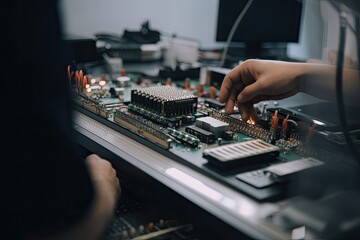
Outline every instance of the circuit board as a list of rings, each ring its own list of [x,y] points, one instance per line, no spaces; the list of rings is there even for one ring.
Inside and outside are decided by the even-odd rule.
[[[182,84],[171,83],[171,79],[145,79],[131,74],[120,76],[116,79],[107,79],[103,76],[90,78],[80,70],[70,73],[69,69],[69,79],[74,100],[75,109],[108,126],[167,156],[209,176],[259,201],[278,199],[284,196],[288,196],[289,185],[293,184],[295,178],[283,178],[279,172],[284,167],[289,167],[285,163],[302,160],[291,166],[296,166],[296,172],[322,165],[330,159],[329,147],[320,148],[318,144],[323,143],[323,139],[317,131],[315,123],[307,123],[278,109],[267,109],[265,104],[260,103],[254,106],[260,118],[260,122],[242,121],[238,109],[234,108],[233,114],[224,114],[224,104],[219,103],[217,99],[218,89],[212,86],[205,86],[186,78]]]

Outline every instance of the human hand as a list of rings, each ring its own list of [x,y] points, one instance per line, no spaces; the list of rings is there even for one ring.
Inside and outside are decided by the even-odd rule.
[[[241,114],[241,118],[246,121],[250,118],[252,120],[256,122],[258,119],[256,112],[254,109],[253,105],[261,101],[282,99],[296,94],[299,90],[299,78],[302,73],[302,68],[300,64],[280,61],[266,60],[247,60],[230,71],[224,78],[219,95],[219,102],[226,103],[225,112],[228,114],[232,113],[236,103]]]
[[[94,189],[94,198],[88,212],[84,218],[72,226],[49,236],[40,237],[35,239],[44,240],[66,240],[79,239],[96,240],[101,238],[104,234],[114,214],[118,197],[120,198],[121,190],[118,178],[115,170],[109,161],[101,158],[95,154],[91,154],[86,157],[85,162],[89,172],[90,177],[93,183]]]
[[[117,200],[121,194],[121,187],[119,181],[117,177],[116,170],[112,166],[110,162],[106,160],[101,158],[97,154],[92,154],[87,156],[85,160],[87,164],[89,170],[90,176],[94,184],[96,196],[98,201],[103,204],[100,205],[111,207],[108,211],[112,212],[115,207]]]

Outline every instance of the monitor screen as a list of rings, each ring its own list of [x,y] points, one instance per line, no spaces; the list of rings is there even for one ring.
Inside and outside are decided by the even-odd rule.
[[[302,7],[303,3],[302,0],[254,0],[239,24],[232,38],[232,42],[239,42],[248,44],[269,43],[283,43],[298,42],[300,28]],[[216,39],[217,42],[225,42],[234,23],[248,1],[249,0],[219,0]]]
[[[303,0],[253,0],[253,1],[246,13],[241,20],[231,40],[233,46],[239,43],[244,44],[247,52],[256,52],[258,55],[261,47],[265,44],[280,45],[299,42],[300,31],[302,15]],[[216,42],[226,42],[229,34],[236,20],[245,6],[248,0],[219,0],[216,34]]]

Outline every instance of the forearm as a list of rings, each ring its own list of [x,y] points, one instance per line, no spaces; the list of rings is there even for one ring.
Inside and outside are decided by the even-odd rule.
[[[112,217],[114,212],[114,208],[108,202],[103,199],[97,199],[93,204],[88,214],[85,218],[72,228],[68,231],[64,233],[64,237],[58,239],[81,239],[98,240],[104,234],[107,227]]]
[[[88,213],[79,223],[62,232],[51,238],[47,238],[47,240],[81,239],[94,240],[98,240],[105,232],[107,226],[113,215],[116,205],[118,197],[121,195],[121,190],[118,178],[117,177],[116,172],[109,161],[105,160],[94,154],[91,154],[85,160],[87,165],[94,185],[95,193],[93,201]]]
[[[325,64],[303,63],[299,63],[298,71],[302,73],[299,76],[299,83],[300,85],[299,90],[313,96],[318,97],[325,100],[332,101],[336,101],[336,67],[332,65]],[[359,72],[356,70],[344,68],[343,75],[343,84],[342,82],[344,96],[345,98],[345,103],[349,105],[359,105],[360,87]]]
[[[35,240],[67,240],[80,239],[95,240],[99,240],[105,232],[107,226],[113,215],[114,209],[113,204],[109,204],[109,201],[106,199],[97,197],[92,204],[87,215],[81,220],[76,224],[63,231],[50,236],[32,239]]]

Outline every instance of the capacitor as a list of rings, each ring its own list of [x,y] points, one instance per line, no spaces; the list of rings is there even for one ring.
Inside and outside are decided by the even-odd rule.
[[[184,85],[185,87],[184,86],[185,90],[191,90],[190,79],[191,78],[185,78],[185,83]]]
[[[83,82],[83,88],[86,88],[87,85],[89,85],[89,79],[87,75],[84,75]]]
[[[215,86],[211,86],[210,91],[210,97],[211,99],[215,99],[216,98],[216,94],[217,90]]]
[[[145,229],[146,228],[142,225],[139,225],[138,227],[138,231],[140,234],[144,233]]]
[[[172,83],[172,79],[171,78],[167,78],[166,81],[166,86],[171,87]]]
[[[316,124],[314,123],[312,123],[312,124],[308,129],[306,137],[306,143],[310,143],[309,142],[313,135]]]
[[[270,130],[271,134],[271,139],[273,142],[276,138],[276,134],[278,125],[278,110],[276,110],[272,118],[271,126]]]
[[[74,74],[74,73],[75,72],[71,71],[71,67],[69,64],[67,70],[67,75],[70,86],[71,84],[72,78]]]
[[[128,76],[121,76],[116,79],[116,83],[118,86],[119,87],[129,87],[131,85],[130,82],[131,78]]]
[[[147,231],[151,231],[155,226],[156,225],[152,222],[150,222],[147,224],[147,228],[146,226]]]
[[[137,85],[141,85],[143,81],[142,76],[140,75],[138,75],[136,79],[136,83]]]
[[[126,76],[126,69],[125,68],[121,68],[120,72],[120,76]]]
[[[197,87],[197,94],[200,98],[202,96],[204,91],[203,86],[203,84],[199,83]]]
[[[284,140],[285,139],[287,138],[288,126],[288,121],[289,115],[287,115],[285,119],[283,119],[282,123],[281,136]]]
[[[106,83],[105,77],[106,76],[102,75],[100,76],[99,85],[100,86],[102,90],[103,88],[104,87]]]
[[[128,229],[129,236],[133,238],[134,237],[137,235],[137,232],[135,228],[134,227],[130,227],[130,229]]]

